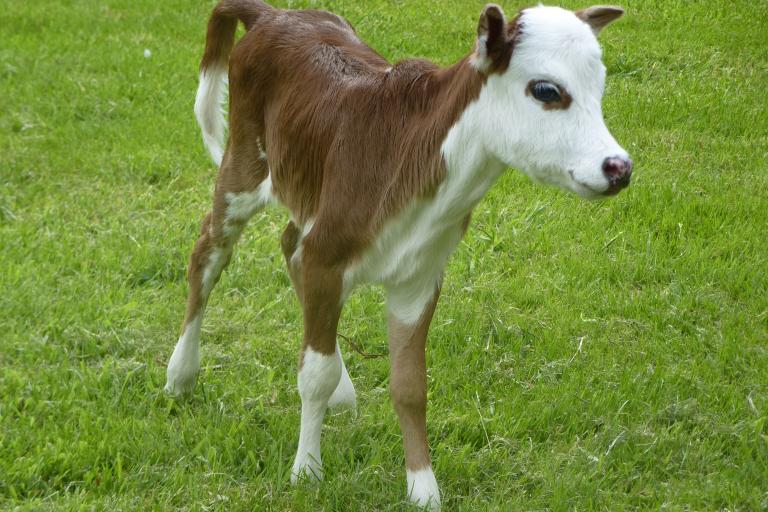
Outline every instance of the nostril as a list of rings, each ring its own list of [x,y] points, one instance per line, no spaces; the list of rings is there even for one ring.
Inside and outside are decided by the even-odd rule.
[[[620,181],[628,178],[631,173],[632,167],[632,161],[616,157],[605,158],[602,166],[605,176],[612,181]]]

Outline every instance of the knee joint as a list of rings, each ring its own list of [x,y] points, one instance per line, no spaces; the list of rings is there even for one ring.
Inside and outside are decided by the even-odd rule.
[[[391,394],[395,407],[399,409],[420,409],[425,407],[427,399],[426,389],[414,382],[392,381],[390,387]]]
[[[326,399],[332,394],[339,382],[341,377],[341,362],[337,352],[329,355],[317,352],[308,346],[304,351],[299,372],[298,381],[299,391],[302,399],[322,398]]]

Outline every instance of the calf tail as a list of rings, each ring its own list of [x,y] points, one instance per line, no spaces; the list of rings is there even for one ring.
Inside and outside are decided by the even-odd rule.
[[[224,149],[226,123],[223,106],[227,88],[228,59],[234,43],[234,37],[238,19],[249,30],[253,27],[260,15],[273,8],[259,0],[222,0],[214,9],[208,23],[205,49],[200,68],[200,79],[195,101],[194,111],[198,123],[201,129],[204,142],[214,162],[220,166],[223,157]]]

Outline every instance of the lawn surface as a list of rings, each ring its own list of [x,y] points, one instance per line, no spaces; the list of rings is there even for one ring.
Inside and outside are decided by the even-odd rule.
[[[162,393],[166,362],[177,338],[186,292],[185,265],[210,200],[215,171],[205,152],[191,112],[210,1],[0,0],[0,510],[406,510],[402,444],[388,396],[387,358],[366,359],[341,342],[358,393],[359,411],[328,417],[323,446],[326,483],[292,488],[287,481],[298,436],[299,400],[295,384],[301,321],[277,242],[288,215],[277,209],[255,217],[214,295],[204,325],[203,366],[194,398],[174,401]],[[768,123],[768,7],[763,1],[627,1],[628,15],[601,36],[609,75],[604,107],[608,126],[634,157],[637,171],[631,188],[610,202],[588,203],[556,190],[537,187],[516,171],[508,172],[475,211],[473,225],[450,265],[429,340],[429,435],[446,510],[758,510],[768,508]],[[365,40],[391,60],[421,55],[448,65],[471,49],[481,2],[450,0],[322,0],[315,4],[347,17]],[[375,355],[386,351],[382,291],[362,288],[348,303],[339,331]]]

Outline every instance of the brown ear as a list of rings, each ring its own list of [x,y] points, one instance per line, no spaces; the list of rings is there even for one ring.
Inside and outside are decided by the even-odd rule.
[[[600,33],[603,28],[623,15],[624,11],[621,7],[615,6],[606,6],[598,5],[576,11],[576,16],[589,25],[596,36]]]
[[[478,36],[474,61],[478,68],[484,71],[492,71],[502,69],[506,69],[511,55],[512,41],[508,33],[507,23],[502,8],[495,4],[487,4],[481,14],[477,29]]]

